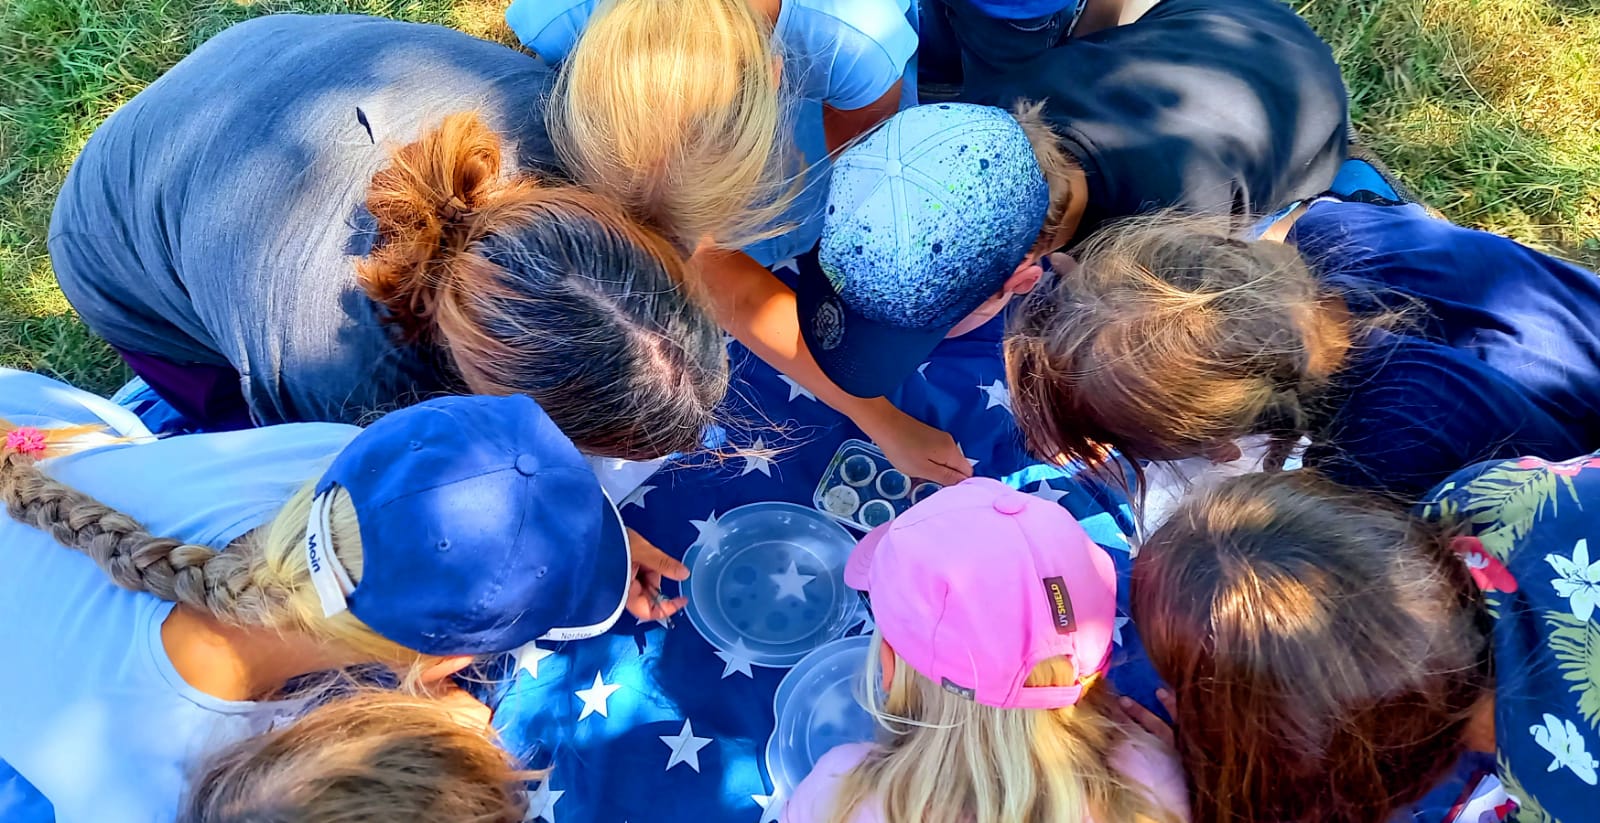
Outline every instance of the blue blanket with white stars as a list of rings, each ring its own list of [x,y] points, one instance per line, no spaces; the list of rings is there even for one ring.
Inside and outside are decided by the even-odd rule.
[[[496,709],[496,723],[509,747],[527,756],[533,767],[552,767],[548,780],[530,793],[532,821],[738,823],[777,820],[780,804],[764,771],[763,751],[774,726],[773,695],[785,671],[757,667],[713,649],[681,615],[671,629],[624,616],[621,626],[599,639],[541,647],[524,653]],[[672,464],[653,476],[621,505],[628,524],[678,558],[718,516],[752,501],[784,501],[808,505],[827,464],[844,440],[863,436],[851,423],[734,343],[730,348],[735,377],[720,436],[735,445],[776,450],[773,457],[700,458]],[[1123,585],[1119,594],[1125,616],[1131,518],[1124,495],[1111,488],[1029,459],[1012,420],[999,349],[999,322],[944,344],[892,399],[903,410],[954,435],[978,475],[992,476],[1068,508],[1117,561]],[[1111,681],[1124,692],[1151,703],[1156,681],[1124,616]]]

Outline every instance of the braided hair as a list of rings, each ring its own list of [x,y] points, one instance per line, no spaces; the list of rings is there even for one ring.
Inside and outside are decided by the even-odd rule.
[[[348,612],[325,618],[313,587],[302,546],[316,478],[311,478],[269,522],[220,549],[154,534],[136,519],[49,475],[39,461],[83,449],[80,436],[96,428],[20,429],[0,419],[0,435],[7,435],[0,449],[0,500],[11,518],[46,533],[61,545],[89,556],[119,586],[190,607],[231,625],[292,631],[348,650],[357,657],[416,669],[422,656],[378,635]],[[356,581],[362,574],[362,551],[354,508],[345,492],[336,491],[332,506],[333,550]]]

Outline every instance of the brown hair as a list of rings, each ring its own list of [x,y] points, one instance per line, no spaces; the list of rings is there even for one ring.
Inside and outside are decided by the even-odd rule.
[[[1017,419],[1032,452],[1046,459],[1097,461],[1109,445],[1133,460],[1164,460],[1195,456],[1217,443],[1253,433],[1273,434],[1286,445],[1308,431],[1318,413],[1317,396],[1344,361],[1357,325],[1338,294],[1324,287],[1292,247],[1270,242],[1246,243],[1233,238],[1226,222],[1164,213],[1129,219],[1097,233],[1081,250],[1078,267],[1033,291],[1013,316],[1004,345]]]
[[[685,259],[662,235],[636,225],[608,200],[581,188],[554,185],[527,175],[501,176],[501,140],[473,113],[450,115],[439,128],[393,153],[391,164],[373,177],[367,204],[378,225],[380,243],[356,268],[367,294],[383,306],[405,342],[442,350],[471,393],[498,395],[518,393],[531,395],[581,450],[594,455],[644,460],[696,447],[727,387],[728,366],[719,328],[685,289]]]
[[[1175,689],[1179,749],[1193,786],[1197,821],[1374,821],[1424,795],[1464,749],[1462,737],[1475,705],[1493,690],[1483,606],[1465,565],[1449,551],[1447,535],[1385,499],[1337,487],[1306,472],[1239,476],[1191,498],[1144,544],[1132,571],[1132,614],[1155,670]]]
[[[239,742],[210,758],[194,777],[178,818],[179,823],[355,823],[359,821],[408,821],[412,823],[520,823],[525,810],[523,784],[529,777],[481,730],[465,726],[436,701],[397,693],[372,692],[339,699],[319,707],[285,727]]]
[[[1056,251],[1062,234],[1077,228],[1062,225],[1070,210],[1073,199],[1072,176],[1083,173],[1076,159],[1062,147],[1059,136],[1043,116],[1045,102],[1022,100],[1013,105],[1012,114],[1029,141],[1042,174],[1048,185],[1049,205],[1042,229],[1031,254],[1040,255]],[[1064,240],[1071,240],[1070,233]]]

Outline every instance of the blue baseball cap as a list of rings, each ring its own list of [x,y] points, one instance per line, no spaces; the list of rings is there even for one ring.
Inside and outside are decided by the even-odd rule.
[[[532,398],[517,395],[502,397],[447,397],[392,412],[362,432],[340,453],[318,483],[307,530],[306,549],[312,579],[327,616],[346,610],[386,639],[424,654],[449,655],[507,652],[539,639],[558,641],[594,637],[608,630],[621,615],[632,577],[629,543],[620,516],[582,455]],[[336,488],[348,493],[358,518],[363,557],[358,582],[330,549],[332,532],[329,520]]]
[[[1000,289],[1037,241],[1050,203],[1048,187],[1025,133],[1008,111],[986,106],[942,102],[903,110],[836,160],[832,174],[821,241],[814,253],[800,258],[796,293],[802,337],[823,371],[844,390],[862,398],[886,394],[910,376],[952,328]]]

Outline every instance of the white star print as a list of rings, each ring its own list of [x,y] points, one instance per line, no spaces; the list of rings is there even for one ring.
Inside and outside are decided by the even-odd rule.
[[[775,795],[751,795],[752,800],[764,810],[759,823],[776,823],[780,818],[783,802],[781,798]]]
[[[525,823],[544,819],[548,823],[556,823],[555,806],[564,794],[565,790],[552,790],[548,779],[541,782],[535,791],[524,793],[528,806],[524,819]]]
[[[792,559],[786,572],[768,575],[778,585],[778,592],[777,599],[791,598],[802,601],[806,601],[805,587],[808,583],[815,579],[816,575],[805,575],[798,572],[797,563]]]
[[[1114,645],[1119,646],[1123,645],[1123,636],[1122,629],[1131,622],[1131,618],[1118,614],[1115,618],[1113,633],[1113,639]]]
[[[742,638],[735,638],[731,648],[726,650],[719,649],[715,651],[716,656],[724,661],[725,665],[721,678],[726,679],[736,672],[741,674],[748,678],[753,678],[752,665],[750,650],[743,642]]]
[[[686,717],[679,734],[659,736],[659,739],[672,750],[665,770],[669,770],[680,763],[688,764],[696,773],[700,772],[699,752],[713,741],[709,738],[698,737],[694,735],[690,720]]]
[[[926,371],[930,364],[931,363],[925,362],[917,367],[917,371],[920,376],[926,379]]]
[[[750,448],[750,452],[744,456],[744,467],[740,473],[740,477],[758,471],[770,478],[773,462],[760,453],[767,448],[763,439],[758,437]]]
[[[640,486],[626,497],[619,508],[622,509],[630,505],[636,505],[642,509],[646,507],[645,498],[648,493],[658,488],[647,484]]]
[[[793,379],[786,375],[779,375],[781,380],[789,386],[789,395],[788,400],[792,402],[799,397],[804,397],[813,401],[817,400],[816,396]]]
[[[786,259],[778,261],[772,265],[771,271],[787,270],[797,275],[799,274],[798,261],[794,256]]]
[[[712,511],[705,520],[691,520],[690,522],[697,532],[696,542],[714,543],[719,531],[716,512]]]
[[[1012,412],[1011,398],[1007,388],[1000,380],[996,380],[987,386],[980,385],[976,387],[986,395],[986,410],[998,406],[1002,407],[1008,412]]]
[[[554,654],[554,651],[540,648],[534,640],[519,649],[515,655],[516,669],[527,671],[532,678],[537,679],[539,675],[538,670],[538,665],[540,661]]]
[[[579,716],[580,721],[592,714],[597,713],[603,717],[608,717],[608,699],[615,692],[620,689],[622,685],[616,683],[608,684],[604,683],[601,673],[597,671],[593,684],[590,688],[576,691],[575,695],[584,703]]]
[[[1058,503],[1064,497],[1068,496],[1069,492],[1059,490],[1052,487],[1047,480],[1039,480],[1038,487],[1031,492],[1032,495],[1048,501]]]

